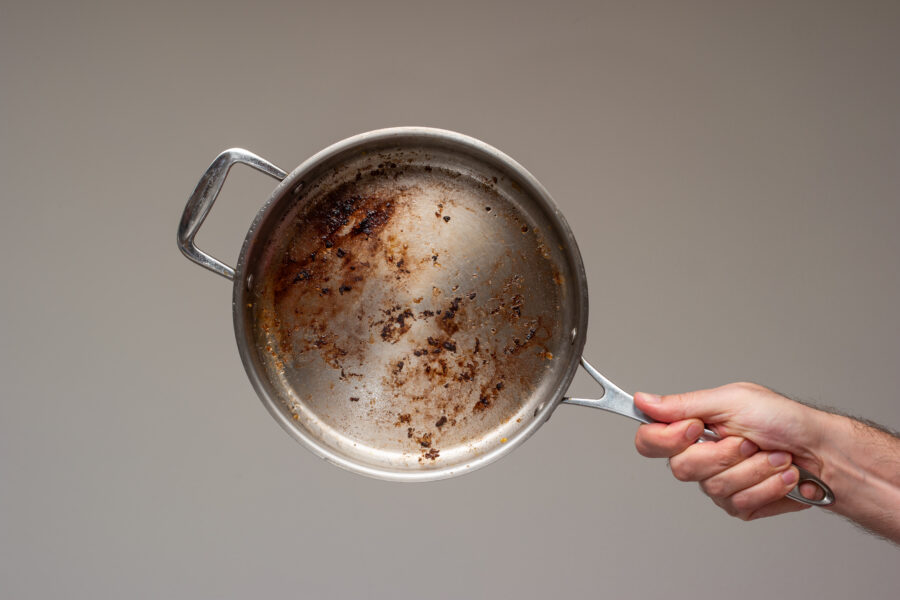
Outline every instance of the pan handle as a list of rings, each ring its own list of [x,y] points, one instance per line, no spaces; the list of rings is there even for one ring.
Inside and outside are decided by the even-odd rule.
[[[230,280],[234,279],[236,270],[199,249],[193,240],[219,194],[231,167],[237,163],[244,163],[281,181],[288,174],[273,164],[246,150],[239,148],[232,148],[219,154],[206,170],[186,204],[177,233],[177,241],[179,249],[190,260]]]
[[[601,374],[582,357],[581,366],[600,384],[604,391],[603,396],[599,399],[564,398],[563,403],[597,408],[622,415],[646,424],[656,422],[636,407],[633,401],[633,397],[622,390]],[[794,464],[800,474],[797,484],[786,496],[800,503],[816,506],[828,506],[834,503],[835,497],[833,492],[828,485],[806,469]],[[805,482],[812,483],[824,493],[823,498],[818,500],[805,498],[800,492],[800,484]],[[698,441],[718,441],[721,437],[705,425],[704,430]]]

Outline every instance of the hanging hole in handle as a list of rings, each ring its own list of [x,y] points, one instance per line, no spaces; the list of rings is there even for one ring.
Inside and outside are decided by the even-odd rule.
[[[789,498],[802,503],[814,506],[829,506],[835,503],[835,496],[833,492],[827,484],[807,470],[794,464],[794,466],[798,469],[799,477],[797,484],[787,495]],[[803,495],[800,490],[802,483],[812,484],[822,493],[822,497],[811,499]]]

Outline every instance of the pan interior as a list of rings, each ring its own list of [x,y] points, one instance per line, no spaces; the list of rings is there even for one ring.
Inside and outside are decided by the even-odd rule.
[[[296,179],[292,175],[282,196],[273,200],[268,216],[256,232],[245,262],[253,266],[244,313],[257,367],[264,372],[263,383],[291,428],[322,453],[387,472],[457,468],[520,437],[534,420],[549,415],[542,410],[571,375],[573,331],[579,320],[579,268],[549,207],[509,166],[471,150],[407,143],[379,148],[350,149],[331,157]]]

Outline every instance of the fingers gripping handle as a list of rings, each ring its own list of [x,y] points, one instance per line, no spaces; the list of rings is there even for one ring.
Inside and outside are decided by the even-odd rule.
[[[801,503],[816,506],[828,506],[834,503],[835,500],[834,495],[830,487],[812,473],[796,464],[792,464],[799,471],[799,478],[797,484],[787,495],[787,497]],[[809,483],[813,484],[821,490],[824,496],[820,499],[811,499],[807,498],[800,493],[800,485],[803,483]],[[708,429],[706,427],[698,442],[709,441],[718,441],[721,437]]]
[[[631,396],[610,381],[582,358],[581,365],[603,388],[605,394],[599,399],[564,398],[563,403],[572,404],[597,408],[622,415],[644,423],[652,423],[656,422],[636,407]],[[794,463],[799,473],[799,479],[797,484],[786,496],[800,503],[817,506],[827,506],[833,504],[835,500],[834,494],[828,485],[810,472]],[[812,483],[823,492],[823,497],[817,500],[804,497],[800,492],[801,483]],[[719,440],[721,437],[705,425],[704,430],[698,442]]]
[[[288,174],[273,164],[246,150],[238,148],[232,148],[221,153],[210,165],[199,181],[185,207],[177,234],[177,241],[179,248],[185,256],[194,262],[230,280],[234,279],[235,272],[233,268],[200,250],[195,244],[194,239],[200,227],[207,216],[221,190],[230,169],[236,163],[246,164],[281,181]]]

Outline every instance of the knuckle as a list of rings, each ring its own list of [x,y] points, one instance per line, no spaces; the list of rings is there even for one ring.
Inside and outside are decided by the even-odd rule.
[[[693,391],[689,391],[667,395],[663,398],[666,403],[670,405],[670,410],[674,411],[673,414],[680,418],[685,418],[684,407],[694,402],[697,396],[697,392]]]
[[[728,502],[720,502],[716,504],[725,511],[728,515],[735,517],[739,515],[732,505]]]
[[[690,463],[679,455],[676,455],[670,459],[669,464],[670,469],[673,475],[677,480],[685,482],[692,480],[693,472]]]
[[[761,461],[753,467],[751,476],[755,482],[759,482],[763,480],[770,475],[771,468],[769,464],[767,458],[765,461]]]
[[[732,505],[726,500],[712,498],[712,502],[730,516],[736,517],[737,513]]]
[[[695,392],[691,391],[687,391],[689,392],[684,392],[673,394],[667,397],[667,399],[678,402],[686,402],[691,400],[695,396]]]
[[[722,448],[715,454],[715,464],[720,472],[729,468],[741,460],[739,447],[743,439],[735,438],[728,445],[720,443]]]
[[[722,480],[714,477],[701,482],[701,489],[709,496],[713,498],[720,498],[724,496],[725,488]]]
[[[639,431],[635,439],[635,446],[639,454],[645,457],[652,457],[653,455],[651,448],[648,444],[644,436]]]
[[[757,392],[764,391],[768,391],[768,388],[756,383],[746,381],[734,382],[736,383],[729,384],[729,386],[738,391]]]
[[[755,508],[756,508],[754,500],[749,493],[737,493],[731,499],[731,504],[737,512],[742,514],[745,513],[749,514]]]
[[[745,519],[742,520],[749,521],[753,521],[761,518],[765,515],[761,513],[759,509],[757,509],[747,515]]]
[[[747,487],[754,484],[762,482],[772,474],[772,468],[768,461],[768,453],[764,452],[759,452],[748,459],[742,477],[742,481],[746,484],[741,487]]]

